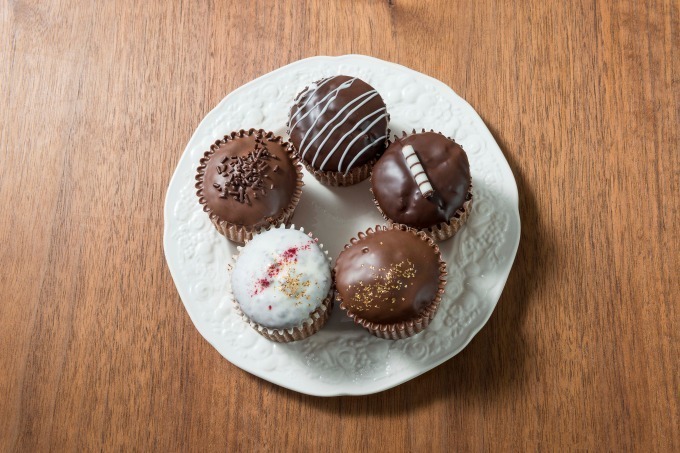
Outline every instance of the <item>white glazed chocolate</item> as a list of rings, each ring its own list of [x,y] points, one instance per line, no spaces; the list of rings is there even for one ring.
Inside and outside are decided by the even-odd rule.
[[[422,165],[414,149],[411,145],[407,145],[402,148],[402,152],[410,171],[415,180],[418,185],[420,191],[426,199],[431,197],[434,191],[432,185],[431,185]]]
[[[234,265],[231,277],[232,292],[242,311],[252,321],[268,328],[283,329],[299,326],[319,307],[328,295],[331,285],[331,271],[328,257],[317,244],[317,240],[299,230],[279,227],[257,235],[242,248]]]

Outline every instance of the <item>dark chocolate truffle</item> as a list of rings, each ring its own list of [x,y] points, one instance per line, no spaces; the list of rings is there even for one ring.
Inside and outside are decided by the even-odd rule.
[[[299,198],[301,173],[291,158],[293,150],[289,144],[271,132],[252,130],[235,132],[214,143],[201,160],[201,165],[198,169],[197,182],[199,201],[220,231],[221,221],[236,226],[246,227],[251,233],[262,227],[280,223],[287,214],[291,214]],[[236,239],[229,238],[240,242],[244,238]]]
[[[417,233],[413,230],[395,227],[391,228],[377,227],[375,232],[363,233],[342,251],[337,260],[335,267],[335,273],[337,296],[341,303],[341,307],[357,319],[380,325],[396,324],[422,320],[427,308],[438,302],[444,285],[445,265],[441,260],[438,247],[423,233]]]
[[[471,197],[471,179],[469,163],[466,153],[455,141],[435,132],[414,133],[410,135],[405,134],[400,138],[395,138],[379,161],[375,164],[371,178],[372,191],[376,202],[384,216],[391,221],[420,229],[430,228],[450,221],[465,212],[465,204]]]
[[[365,82],[356,77],[340,75],[319,80],[299,93],[291,110],[288,125],[288,133],[303,162],[314,170],[325,172],[339,172],[345,174],[354,168],[371,163],[384,151],[388,134],[387,127],[389,117],[384,102],[378,92]]]

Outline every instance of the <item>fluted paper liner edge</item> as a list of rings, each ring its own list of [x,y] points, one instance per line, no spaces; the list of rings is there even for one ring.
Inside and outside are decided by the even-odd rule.
[[[472,208],[473,196],[473,188],[471,183],[464,204],[455,212],[453,218],[447,222],[442,222],[431,227],[418,229],[418,228],[409,226],[409,227],[423,232],[437,241],[443,241],[452,237],[457,233],[468,220]],[[374,196],[372,189],[369,189],[373,198],[374,203],[381,215],[390,225],[394,224],[397,225],[399,224],[388,217],[381,208]]]
[[[328,186],[343,187],[357,184],[365,180],[370,176],[372,168],[376,161],[376,159],[372,160],[367,163],[352,169],[347,173],[340,172],[315,170],[312,166],[302,159],[301,160],[302,163],[310,174],[311,174],[322,184]]]

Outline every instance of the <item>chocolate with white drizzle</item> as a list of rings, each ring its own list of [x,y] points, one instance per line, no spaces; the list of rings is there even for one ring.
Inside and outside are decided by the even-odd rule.
[[[385,216],[394,222],[421,229],[430,228],[440,223],[450,221],[464,205],[468,198],[471,185],[470,167],[466,153],[455,141],[435,132],[426,132],[418,133],[414,131],[410,136],[405,133],[399,138],[395,138],[386,151],[373,168],[371,179],[372,192],[377,203]],[[434,192],[430,198],[425,197],[409,168],[402,150],[407,146],[412,146],[417,152],[422,166],[427,175]]]
[[[288,133],[302,160],[316,170],[347,173],[352,169],[375,160],[385,149],[389,116],[384,102],[376,90],[359,78],[340,75],[320,80],[306,88],[295,98],[295,105],[291,108],[288,126]]]

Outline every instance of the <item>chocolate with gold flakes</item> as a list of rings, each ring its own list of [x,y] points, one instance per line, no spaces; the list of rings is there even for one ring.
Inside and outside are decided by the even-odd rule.
[[[362,234],[342,251],[337,260],[335,267],[336,289],[343,308],[357,317],[370,323],[385,325],[419,320],[430,306],[437,302],[444,285],[445,266],[441,259],[438,248],[433,242],[422,233],[404,229],[378,227],[378,231],[369,230],[368,234]]]

